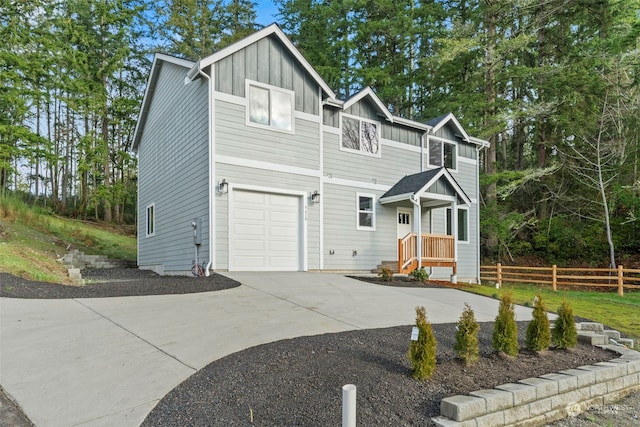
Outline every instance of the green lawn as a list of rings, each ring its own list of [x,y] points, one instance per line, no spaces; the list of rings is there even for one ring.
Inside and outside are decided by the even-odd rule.
[[[627,291],[624,296],[618,296],[615,289],[610,292],[559,290],[555,292],[550,288],[521,284],[523,285],[504,285],[501,289],[497,289],[493,286],[481,285],[466,285],[462,288],[466,291],[492,297],[499,298],[502,292],[508,289],[513,290],[514,301],[518,304],[532,306],[534,299],[540,291],[548,312],[556,312],[563,299],[567,298],[574,311],[574,315],[602,323],[632,338],[640,339],[640,292]]]

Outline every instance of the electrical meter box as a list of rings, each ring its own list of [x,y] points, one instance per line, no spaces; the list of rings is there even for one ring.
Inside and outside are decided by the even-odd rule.
[[[193,231],[193,243],[196,245],[201,245],[202,243],[202,223],[201,218],[196,218],[192,220],[191,224]]]

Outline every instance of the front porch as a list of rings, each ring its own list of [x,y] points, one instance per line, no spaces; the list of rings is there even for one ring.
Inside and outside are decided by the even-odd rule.
[[[419,267],[451,267],[453,276],[457,275],[457,263],[455,257],[455,243],[454,236],[447,235],[421,234],[420,251],[418,251],[417,238],[417,233],[413,232],[398,240],[398,256],[397,269],[398,273],[404,274],[409,273]]]

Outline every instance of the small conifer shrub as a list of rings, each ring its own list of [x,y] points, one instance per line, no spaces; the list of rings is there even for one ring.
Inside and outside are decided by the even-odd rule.
[[[378,276],[382,281],[389,282],[393,280],[393,273],[389,267],[383,266],[380,270]]]
[[[425,269],[424,267],[420,267],[422,268],[412,270],[409,274],[411,278],[412,278],[417,281],[424,282],[426,282],[429,278],[429,274]]]
[[[511,291],[505,291],[502,295],[500,299],[499,311],[494,324],[494,329],[492,337],[493,346],[496,351],[504,353],[511,356],[517,355],[519,351],[518,334],[517,324],[515,318],[515,310],[513,300],[513,296]]]
[[[416,325],[419,332],[418,339],[411,342],[408,354],[412,368],[412,376],[418,380],[425,380],[431,377],[435,371],[436,363],[436,350],[437,342],[431,325],[427,320],[425,307],[416,307]]]
[[[558,310],[558,318],[556,319],[552,334],[552,341],[556,348],[561,349],[574,348],[577,344],[577,333],[575,325],[575,321],[572,308],[569,303],[565,298]]]
[[[479,347],[478,334],[480,326],[476,320],[475,315],[469,304],[466,303],[457,326],[456,341],[454,348],[459,359],[463,360],[467,366],[475,364],[479,358]]]
[[[526,348],[531,351],[544,351],[548,349],[551,343],[551,334],[549,321],[545,306],[542,300],[542,296],[539,292],[534,302],[534,306],[533,310],[532,319],[527,328],[525,342]]]

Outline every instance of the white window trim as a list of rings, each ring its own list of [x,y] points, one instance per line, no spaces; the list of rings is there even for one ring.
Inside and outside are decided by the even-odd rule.
[[[376,198],[375,194],[365,193],[356,193],[356,230],[369,231],[376,231]],[[359,221],[360,211],[359,197],[367,197],[372,199],[372,226],[361,226]]]
[[[455,168],[446,168],[451,172],[457,172],[458,170],[459,155],[458,152],[458,145],[456,142],[443,138],[433,136],[429,136],[428,141],[428,145],[433,141],[437,141],[443,144],[448,144],[454,146]],[[439,167],[444,166],[445,161],[444,160],[444,146],[442,150],[441,165],[439,166],[431,163],[431,158],[429,146],[426,147],[427,162],[428,166],[433,167]]]
[[[470,210],[468,207],[464,206],[458,206],[457,209],[459,215],[459,211],[463,210],[467,212],[466,217],[466,229],[467,231],[466,236],[466,240],[462,240],[458,239],[457,243],[464,244],[469,244],[470,242],[469,238],[470,236],[470,227],[469,229],[470,221],[470,215],[469,217]],[[445,234],[446,232],[448,227],[447,220],[447,212],[452,210],[450,209],[452,208],[446,208],[445,215]],[[460,230],[458,230],[458,236],[460,236]],[[456,219],[456,225],[457,223],[457,217]]]
[[[156,226],[156,211],[155,202],[146,207],[145,220],[145,224],[146,230],[145,228],[146,235],[145,233],[146,238],[155,236]],[[152,215],[151,221],[150,223],[149,213],[151,209]],[[149,234],[150,225],[151,223],[153,231]]]
[[[341,151],[379,158],[381,157],[382,145],[382,134],[381,123],[377,121],[361,117],[354,115],[344,113],[340,113],[339,122],[339,148]],[[360,122],[366,122],[374,124],[377,126],[378,134],[378,148],[377,153],[369,153],[365,151],[352,149],[344,147],[342,142],[343,134],[343,117],[351,118]]]
[[[247,126],[264,129],[289,134],[295,134],[295,94],[293,91],[279,87],[258,82],[253,80],[245,79],[245,122]],[[271,92],[276,91],[289,95],[291,102],[291,129],[284,129],[258,123],[254,122],[250,120],[250,97],[249,95],[251,86],[253,86],[268,90],[270,94],[270,100],[271,98]],[[269,116],[271,120],[271,111],[269,111]]]

